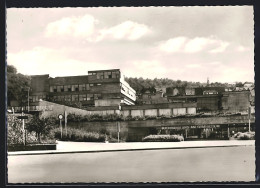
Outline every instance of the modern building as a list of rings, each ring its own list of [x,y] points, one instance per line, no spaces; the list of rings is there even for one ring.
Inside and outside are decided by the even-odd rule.
[[[196,102],[197,104],[197,112],[225,112],[223,113],[229,112],[234,113],[243,112],[247,111],[250,106],[250,101],[251,103],[252,99],[250,91],[230,91],[226,92],[224,88],[211,88],[211,89],[207,87],[208,88],[195,88],[195,95],[185,95],[184,92],[180,93],[183,95],[173,95],[175,94],[174,90],[177,88],[175,88],[172,90],[168,89],[167,97],[169,102]],[[182,89],[178,91],[185,91]],[[170,91],[174,91],[171,94]]]
[[[30,100],[30,104],[33,105],[39,101],[40,99],[75,107],[82,108],[86,108],[90,106],[109,106],[130,105],[134,105],[136,98],[136,93],[134,89],[130,87],[128,83],[124,81],[124,77],[121,73],[119,69],[113,69],[109,70],[88,71],[88,75],[80,76],[57,77],[53,78],[49,77],[49,75],[39,75],[31,76],[31,83]]]

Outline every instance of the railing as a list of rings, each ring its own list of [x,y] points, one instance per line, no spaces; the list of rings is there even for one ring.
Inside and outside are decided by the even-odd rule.
[[[29,111],[52,111],[53,109],[53,105],[50,105],[46,106],[29,106]],[[28,112],[28,106],[20,106],[16,107],[8,107],[9,112],[10,111],[13,111],[14,109],[14,112],[20,112],[25,111],[23,112]]]

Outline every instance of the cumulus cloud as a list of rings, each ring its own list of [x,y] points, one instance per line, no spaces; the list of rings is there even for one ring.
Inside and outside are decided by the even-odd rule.
[[[145,35],[151,31],[146,25],[137,23],[132,21],[126,21],[114,26],[106,28],[99,29],[95,26],[100,22],[91,15],[85,15],[81,17],[69,17],[63,18],[54,22],[49,23],[46,28],[45,35],[47,37],[71,37],[84,38],[89,41],[94,42],[100,41],[106,38],[120,39],[133,40],[137,40]]]
[[[81,17],[69,17],[63,18],[54,22],[49,23],[46,28],[45,35],[47,37],[54,37],[58,36],[62,37],[65,36],[82,37],[86,37],[88,38],[93,35],[95,27],[95,23],[96,25],[98,22],[93,16],[89,15],[85,15]]]
[[[182,53],[195,53],[203,51],[206,51],[212,53],[219,53],[225,51],[229,44],[228,42],[223,41],[216,39],[212,37],[207,38],[205,37],[198,37],[191,39],[190,39],[186,37],[176,37],[163,42],[159,45],[159,49],[163,51],[173,53],[177,52]]]
[[[110,37],[116,39],[123,39],[132,40],[136,40],[142,37],[146,34],[150,32],[150,30],[146,25],[137,23],[130,21],[125,21],[125,22],[107,29],[102,29],[100,32],[99,40],[104,39],[102,38]]]

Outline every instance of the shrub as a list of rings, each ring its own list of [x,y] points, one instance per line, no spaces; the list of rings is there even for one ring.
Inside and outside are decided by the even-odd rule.
[[[144,138],[143,139],[144,142],[177,142],[184,141],[184,140],[183,136],[177,135],[151,135],[147,136]]]
[[[7,114],[8,133],[7,140],[8,145],[19,144],[17,145],[23,144],[23,137],[22,124],[22,120],[20,120],[14,115]],[[27,131],[26,136],[26,143],[32,143],[37,142],[37,138],[35,133],[31,133]],[[27,123],[28,122],[25,122],[25,127]]]
[[[51,135],[56,139],[58,139],[64,141],[70,141],[87,142],[104,142],[105,140],[105,136],[104,134],[100,134],[95,132],[88,132],[84,130],[80,129],[67,128],[67,134],[66,136],[66,132],[63,128],[62,134],[62,138],[61,139],[60,129],[58,128],[51,130]]]
[[[239,140],[254,140],[255,138],[255,132],[246,132],[244,133],[238,133],[240,134],[236,133],[239,135],[236,135],[236,138]]]

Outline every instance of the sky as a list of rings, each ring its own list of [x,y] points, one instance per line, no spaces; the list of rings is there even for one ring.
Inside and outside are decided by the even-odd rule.
[[[196,6],[194,7],[109,7],[87,8],[11,8],[7,9],[7,64],[15,66],[20,73],[30,75],[48,74],[52,77],[63,76],[87,75],[88,70],[120,69],[126,77],[161,78],[199,82],[206,82],[208,77],[211,82],[237,82],[254,81],[254,23],[253,6]]]

